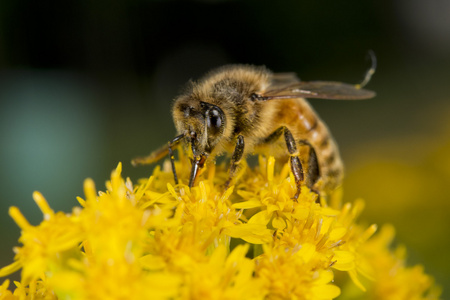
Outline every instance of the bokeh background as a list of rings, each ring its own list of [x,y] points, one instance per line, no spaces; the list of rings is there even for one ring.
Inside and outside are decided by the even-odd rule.
[[[8,215],[8,206],[17,205],[31,223],[38,224],[43,217],[30,196],[35,189],[41,191],[54,209],[68,212],[77,204],[75,196],[83,196],[82,185],[86,177],[92,177],[100,190],[119,161],[124,162],[124,174],[134,179],[148,176],[153,167],[132,168],[129,162],[134,156],[146,154],[176,135],[170,113],[172,101],[187,80],[197,78],[210,69],[227,63],[243,63],[264,65],[277,72],[297,72],[302,80],[331,80],[359,83],[370,64],[365,57],[369,48],[376,52],[379,67],[368,88],[377,91],[377,97],[367,101],[341,101],[311,100],[313,105],[331,129],[340,146],[347,170],[345,200],[350,201],[360,197],[367,201],[363,222],[380,224],[393,223],[397,229],[397,242],[407,245],[410,264],[420,263],[445,288],[449,289],[450,263],[448,256],[450,229],[450,6],[449,0],[345,1],[260,1],[256,0],[222,1],[81,0],[63,1],[1,0],[0,5],[0,222],[1,232],[0,267],[13,261],[13,248],[21,232]]]

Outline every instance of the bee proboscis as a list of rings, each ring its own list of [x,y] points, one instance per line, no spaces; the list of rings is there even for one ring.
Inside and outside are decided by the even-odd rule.
[[[229,176],[226,187],[230,185],[236,173],[239,163],[250,153],[269,153],[275,156],[289,156],[290,166],[298,189],[293,197],[297,199],[300,193],[302,183],[319,193],[332,191],[341,185],[343,177],[343,165],[338,148],[327,127],[304,98],[312,98],[346,100],[368,99],[374,97],[376,93],[361,88],[369,81],[375,69],[375,59],[372,54],[372,65],[362,83],[355,85],[330,81],[300,81],[294,73],[273,73],[264,67],[245,65],[228,65],[212,71],[198,81],[191,82],[187,90],[175,99],[172,112],[178,135],[165,146],[147,156],[134,159],[133,165],[154,163],[169,154],[171,160],[175,183],[179,183],[174,162],[173,150],[182,142],[191,147],[193,156],[189,182],[189,187],[193,186],[199,171],[208,161],[223,153],[231,153]]]

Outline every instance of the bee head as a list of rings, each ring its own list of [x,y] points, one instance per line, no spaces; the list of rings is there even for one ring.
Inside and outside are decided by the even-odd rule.
[[[194,156],[191,173],[190,186],[192,186],[199,169],[202,168],[207,158],[213,151],[222,138],[226,123],[225,115],[221,108],[216,105],[207,102],[199,101],[194,101],[187,99],[180,99],[175,102],[173,110],[173,117],[178,133],[183,134],[187,143],[191,148]]]
[[[222,138],[225,126],[225,115],[221,108],[216,105],[201,101],[192,102],[182,101],[176,103],[173,110],[173,115],[176,127],[179,133],[184,135],[186,140],[191,146],[194,156],[203,155],[207,156],[211,153]]]

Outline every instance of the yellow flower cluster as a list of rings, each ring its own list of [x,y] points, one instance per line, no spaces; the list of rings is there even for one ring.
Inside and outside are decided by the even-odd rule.
[[[39,226],[31,226],[16,207],[10,208],[10,214],[22,231],[19,241],[23,246],[15,248],[15,262],[0,270],[0,277],[22,269],[22,278],[13,291],[8,290],[10,284],[7,279],[0,287],[0,299],[333,299],[341,295],[339,299],[438,299],[439,291],[434,288],[432,280],[419,266],[411,268],[405,266],[403,251],[389,251],[392,229],[371,238],[377,229],[375,225],[365,228],[355,222],[364,207],[361,201],[341,205],[339,192],[328,199],[320,198],[304,186],[297,202],[292,199],[296,186],[288,165],[275,166],[275,159],[260,157],[258,166],[254,168],[244,167],[238,175],[237,185],[225,192],[222,186],[226,179],[227,171],[225,166],[208,165],[200,176],[198,185],[190,189],[183,183],[173,187],[170,168],[156,168],[150,178],[141,180],[135,185],[121,177],[121,163],[112,173],[106,192],[97,192],[91,179],[86,180],[84,185],[85,199],[78,198],[81,207],[75,207],[70,215],[53,211],[39,192],[32,195],[45,217]],[[176,164],[182,178],[187,178],[189,171],[189,161],[182,159]],[[334,281],[336,275],[352,278],[352,283]]]

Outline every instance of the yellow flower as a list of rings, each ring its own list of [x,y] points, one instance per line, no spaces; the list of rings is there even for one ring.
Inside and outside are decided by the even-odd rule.
[[[392,243],[395,233],[394,228],[390,225],[386,225],[382,228],[380,233],[360,247],[360,256],[364,257],[369,263],[372,270],[372,280],[366,282],[369,292],[367,296],[360,295],[365,299],[387,299],[385,300],[404,299],[420,300],[431,299],[439,299],[440,289],[433,285],[433,280],[429,275],[425,274],[422,266],[418,265],[411,267],[407,267],[405,263],[406,252],[404,247],[400,246],[393,251],[390,251],[390,244]]]
[[[186,274],[184,285],[181,291],[181,298],[186,299],[263,299],[264,295],[261,284],[257,278],[253,277],[254,267],[253,261],[245,257],[248,251],[249,245],[238,245],[229,255],[225,246],[219,245],[206,262],[195,264]]]
[[[22,280],[26,285],[31,280],[35,280],[42,276],[43,273],[54,268],[58,268],[65,260],[67,256],[77,255],[77,249],[78,245],[82,240],[83,235],[80,229],[78,218],[74,215],[68,215],[61,212],[55,213],[51,210],[43,196],[38,192],[34,192],[33,197],[44,215],[44,220],[39,226],[32,226],[15,206],[10,208],[10,215],[22,230],[22,234],[19,240],[23,245],[23,247],[15,247],[14,250],[16,254],[14,263],[0,271],[0,276],[7,275],[4,273],[10,273],[22,268]]]
[[[332,299],[340,295],[340,289],[336,286],[329,283],[333,280],[333,274],[331,270],[316,268],[315,262],[310,258],[314,250],[312,245],[304,245],[293,248],[282,248],[284,247],[272,248],[267,246],[263,246],[264,254],[256,259],[256,276],[262,279],[268,295],[267,299]]]
[[[38,300],[42,299],[49,300],[56,300],[57,298],[55,294],[48,286],[44,275],[42,279],[35,280],[31,280],[27,286],[19,282],[14,282],[16,288],[13,293],[8,289],[9,285],[9,280],[5,280],[0,287],[0,299],[12,300],[31,299],[29,298]]]
[[[347,273],[359,290],[361,297],[408,296],[410,300],[431,288],[430,299],[437,299],[439,294],[433,290],[431,278],[423,273],[421,269],[404,267],[403,256],[389,250],[385,235],[372,238],[377,226],[363,227],[356,222],[363,208],[362,201],[340,205],[339,196],[330,196],[330,206],[324,196],[318,204],[316,194],[303,187],[298,201],[291,200],[296,188],[288,165],[282,165],[278,172],[273,158],[259,158],[259,167],[252,169],[244,166],[239,173],[236,186],[224,191],[222,185],[227,178],[227,167],[210,164],[199,176],[199,184],[191,189],[182,182],[189,174],[189,161],[183,157],[177,163],[181,183],[173,187],[170,166],[157,167],[150,178],[140,180],[136,185],[121,176],[121,164],[113,171],[105,192],[97,192],[91,179],[86,179],[84,186],[85,199],[77,198],[82,207],[75,207],[71,214],[54,213],[39,192],[33,195],[44,215],[44,219],[39,226],[31,226],[17,208],[11,208],[10,214],[22,230],[14,263],[0,270],[2,276],[22,268],[22,281],[16,283],[15,293],[8,292],[9,280],[0,286],[0,299],[259,299],[334,299],[344,292],[341,298],[347,295],[348,285],[333,282],[336,274]],[[408,280],[415,283],[408,290]]]
[[[3,299],[16,299],[13,295],[11,291],[9,290],[8,289],[10,283],[9,280],[5,280],[0,287],[0,297]]]

